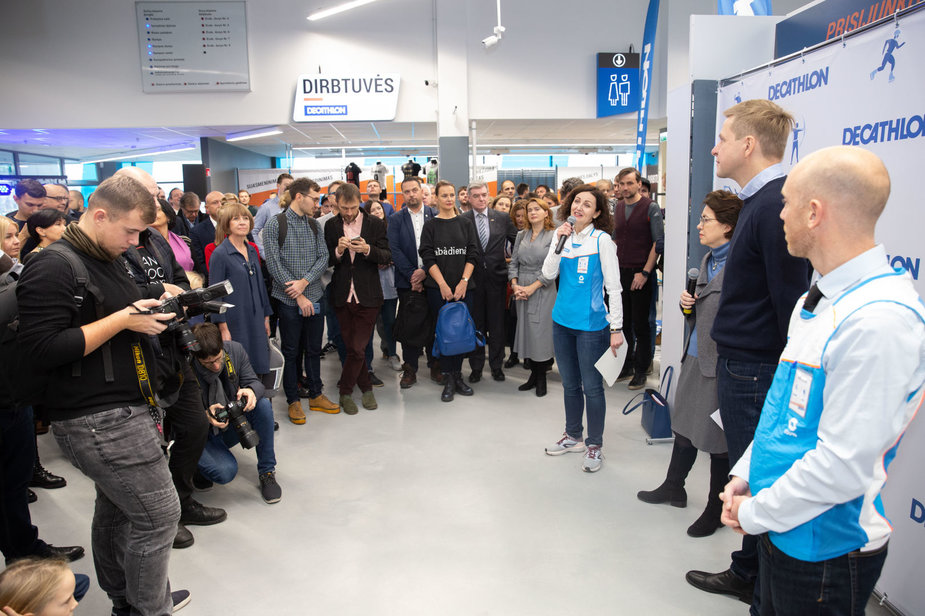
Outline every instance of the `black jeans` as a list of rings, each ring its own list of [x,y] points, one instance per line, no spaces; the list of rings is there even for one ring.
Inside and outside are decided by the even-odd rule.
[[[192,497],[193,489],[192,479],[207,440],[210,426],[206,415],[198,382],[190,366],[184,362],[183,367],[183,380],[177,401],[165,410],[165,432],[174,443],[170,450],[169,467],[173,482],[178,494],[181,506],[185,506]]]
[[[427,365],[431,366],[433,362],[432,352],[433,340],[433,331],[429,332],[428,342],[424,348],[407,345],[403,343],[401,345],[403,362],[409,366],[416,373],[419,366],[419,359],[422,354],[426,352],[427,361]],[[397,289],[399,305],[403,302],[405,302],[411,293],[417,293],[409,289]]]
[[[467,293],[468,302],[476,329],[484,334],[487,340],[489,368],[493,370],[500,370],[503,364],[505,343],[504,306],[507,281],[506,277],[502,279],[493,279],[484,273],[477,277],[477,283],[475,288]],[[473,372],[482,372],[485,362],[485,347],[477,347],[469,356],[469,365]]]
[[[652,360],[652,334],[649,321],[649,314],[654,282],[650,276],[640,290],[631,290],[631,284],[636,273],[641,272],[643,267],[627,268],[620,267],[620,279],[622,288],[623,328],[623,334],[628,350],[626,365],[632,365],[635,375],[645,375]]]
[[[28,406],[14,409],[6,408],[0,409],[0,548],[8,563],[12,560],[34,554],[41,546],[37,529],[31,522],[28,500],[28,486],[32,476],[36,453],[35,446],[33,416],[32,408]]]

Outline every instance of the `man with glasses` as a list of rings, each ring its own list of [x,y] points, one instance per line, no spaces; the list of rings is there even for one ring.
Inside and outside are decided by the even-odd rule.
[[[66,214],[68,208],[69,194],[67,186],[60,184],[45,184],[44,186],[46,193],[45,202],[43,207],[47,209],[56,209]]]
[[[292,201],[283,214],[271,217],[264,228],[264,246],[267,264],[273,280],[271,296],[278,300],[281,349],[285,360],[283,382],[290,422],[300,425],[306,421],[298,390],[298,358],[300,345],[304,347],[304,367],[309,393],[309,409],[334,414],[340,411],[339,406],[328,399],[322,392],[323,385],[320,372],[321,345],[324,328],[323,290],[320,278],[327,267],[329,255],[320,226],[313,216],[321,194],[319,184],[307,178],[298,178],[287,187]]]
[[[200,347],[194,354],[193,371],[200,386],[203,405],[209,409],[208,419],[215,429],[211,430],[198,464],[200,473],[210,482],[227,484],[236,476],[238,468],[237,461],[229,449],[241,441],[239,431],[233,428],[229,429],[228,421],[219,421],[215,416],[231,402],[237,400],[244,404],[244,416],[249,426],[257,435],[256,451],[258,478],[262,498],[270,505],[281,500],[281,489],[275,478],[274,421],[271,401],[263,396],[265,388],[253,369],[243,345],[233,341],[223,341],[218,327],[210,322],[195,325],[192,331]]]

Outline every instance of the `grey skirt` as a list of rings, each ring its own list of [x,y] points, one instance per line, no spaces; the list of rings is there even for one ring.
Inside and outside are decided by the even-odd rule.
[[[710,416],[718,409],[718,398],[715,378],[703,376],[697,357],[687,355],[682,362],[674,402],[671,408],[671,422],[673,431],[689,439],[698,450],[710,453],[726,453],[727,447],[724,433]]]

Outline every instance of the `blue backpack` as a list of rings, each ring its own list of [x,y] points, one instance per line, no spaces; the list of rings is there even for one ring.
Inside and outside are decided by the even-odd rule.
[[[471,352],[476,348],[484,346],[484,336],[476,330],[471,316],[465,303],[460,301],[453,301],[446,304],[440,309],[437,320],[433,350],[433,357],[462,355]]]

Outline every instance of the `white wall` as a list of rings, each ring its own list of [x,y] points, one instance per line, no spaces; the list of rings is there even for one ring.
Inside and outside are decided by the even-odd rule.
[[[419,0],[387,0],[312,24],[305,19],[309,6],[299,0],[252,0],[246,5],[252,93],[184,93],[142,94],[134,4],[126,0],[35,0],[6,4],[0,45],[5,91],[0,103],[0,128],[87,128],[163,126],[224,126],[283,123],[290,119],[296,75],[324,70],[396,70],[403,74],[397,121],[432,122],[437,120],[437,94],[422,81],[434,78],[433,3]],[[467,0],[463,27],[443,30],[462,34],[464,45],[453,45],[468,63],[467,79],[470,118],[479,119],[535,118],[576,119],[594,117],[595,53],[625,49],[632,43],[639,52],[647,3],[586,0],[574,8],[549,0],[503,0],[502,20],[507,30],[500,45],[485,51],[479,43],[495,25],[495,3],[491,0]],[[686,24],[690,11],[686,3],[663,1],[660,20],[650,119],[665,117],[666,56],[674,56],[679,43],[667,37],[667,23],[680,20]],[[715,12],[715,4],[702,0],[705,12]]]

